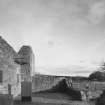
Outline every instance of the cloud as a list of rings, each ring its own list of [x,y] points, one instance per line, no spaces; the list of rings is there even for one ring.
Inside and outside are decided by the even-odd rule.
[[[103,21],[105,17],[105,2],[104,2],[100,1],[102,2],[96,2],[92,5],[90,7],[88,11],[88,13],[87,17],[89,21],[95,24],[97,24]]]
[[[48,41],[48,45],[49,47],[53,47],[55,43],[52,41]]]
[[[83,66],[85,67],[82,66],[72,65],[71,65],[69,66],[65,67],[67,66],[63,67],[56,67],[58,68],[54,67],[49,67],[51,68],[47,67],[38,67],[36,68],[36,72],[43,74],[49,75],[53,75],[66,76],[89,76],[89,74],[91,74],[94,70],[95,72],[95,69]]]

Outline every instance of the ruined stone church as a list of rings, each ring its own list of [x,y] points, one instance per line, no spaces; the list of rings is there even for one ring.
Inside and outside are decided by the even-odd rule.
[[[31,76],[33,72],[34,68],[34,55],[31,47],[29,46],[22,46],[18,53],[16,52],[15,51],[1,36],[0,39],[0,92],[1,94],[5,94],[8,87],[8,84],[12,85],[11,86],[11,93],[14,97],[20,94],[21,92],[21,81],[23,81],[25,79],[31,79]]]

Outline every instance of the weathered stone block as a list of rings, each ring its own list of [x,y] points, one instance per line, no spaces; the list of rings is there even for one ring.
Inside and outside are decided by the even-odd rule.
[[[4,94],[0,94],[0,105],[13,105],[13,99],[12,95]]]

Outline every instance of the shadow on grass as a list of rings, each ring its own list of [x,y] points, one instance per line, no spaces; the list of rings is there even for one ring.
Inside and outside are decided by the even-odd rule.
[[[54,103],[48,103],[36,102],[23,102],[19,100],[15,100],[13,105],[68,105],[70,104],[66,104],[56,103],[58,104]]]
[[[23,102],[20,100],[14,100],[14,105],[35,105],[35,103],[31,102]]]

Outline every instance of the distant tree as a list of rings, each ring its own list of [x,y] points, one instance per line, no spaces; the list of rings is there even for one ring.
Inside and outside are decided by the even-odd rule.
[[[100,67],[100,70],[103,70],[104,72],[105,68],[105,60]]]
[[[94,72],[93,73],[89,75],[89,80],[94,80],[101,81],[105,81],[105,73],[98,71]]]
[[[94,72],[93,73],[89,75],[89,80],[94,80],[101,81],[105,81],[105,62],[104,60],[99,68],[99,70]]]

